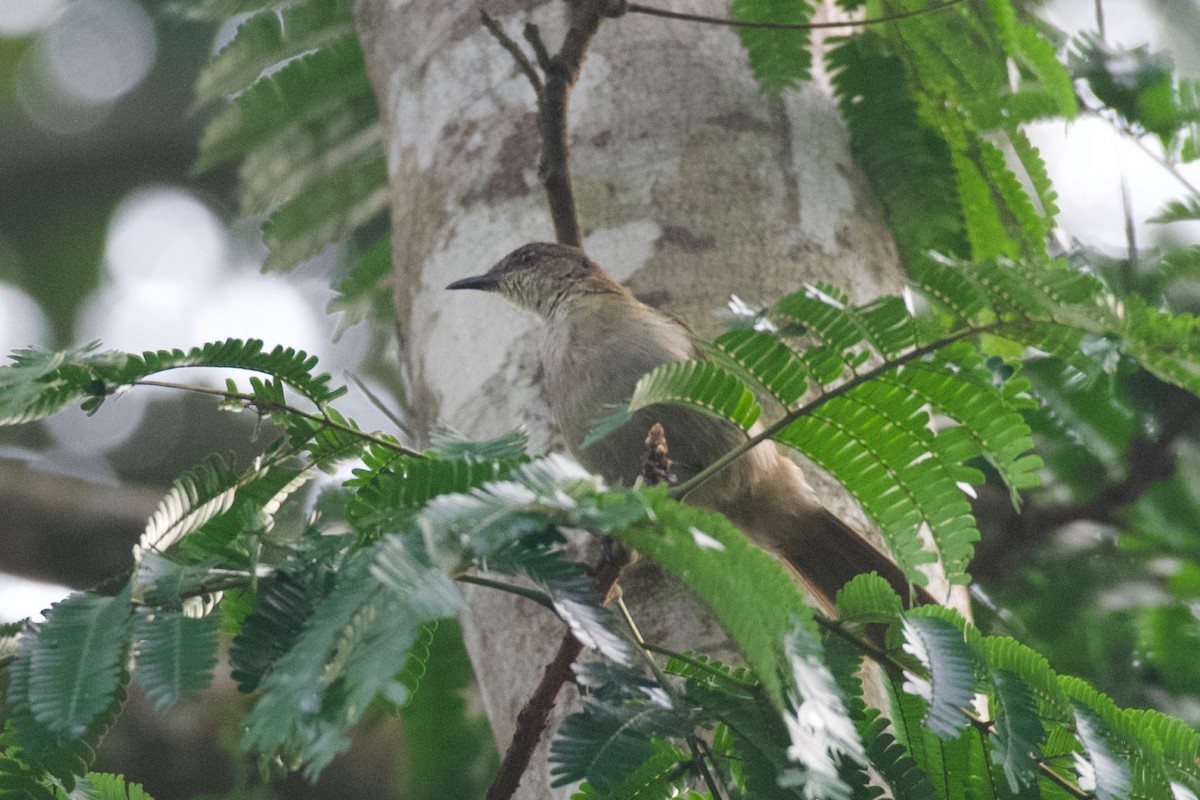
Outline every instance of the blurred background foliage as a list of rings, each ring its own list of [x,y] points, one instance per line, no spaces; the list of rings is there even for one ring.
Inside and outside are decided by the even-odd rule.
[[[257,337],[317,353],[330,372],[349,371],[386,407],[403,404],[394,336],[377,302],[335,342],[338,320],[325,313],[337,287],[363,278],[361,251],[386,265],[378,221],[359,231],[357,241],[325,248],[285,276],[259,271],[268,253],[260,229],[268,203],[248,218],[239,215],[237,164],[224,161],[197,173],[198,144],[214,110],[195,108],[195,77],[238,26],[186,19],[149,0],[0,0],[0,346],[6,351],[31,344],[64,347],[98,337],[122,350],[184,346],[229,336]],[[1044,486],[1028,495],[1019,513],[985,489],[975,504],[985,536],[973,564],[981,627],[1018,637],[1041,651],[1058,671],[1083,676],[1122,705],[1152,707],[1200,724],[1200,403],[1115,357],[1108,372],[1064,372],[1035,363],[1026,370],[1043,404],[1029,414],[1046,465]],[[1045,155],[1062,207],[1060,238],[1081,268],[1094,270],[1117,289],[1178,312],[1200,312],[1200,255],[1194,210],[1161,213],[1162,225],[1145,224],[1170,198],[1194,197],[1198,95],[1188,77],[1200,70],[1196,3],[1062,1],[1041,12],[1069,31],[1106,29],[1072,41],[1070,63],[1085,113],[1074,124],[1040,123],[1031,134]],[[142,522],[170,479],[211,451],[250,456],[262,448],[250,420],[217,413],[210,401],[166,395],[122,398],[91,421],[73,413],[4,433],[0,441],[0,562],[11,575],[83,588],[123,569]],[[233,755],[244,702],[226,675],[208,694],[157,716],[136,697],[95,766],[143,783],[156,798],[469,797],[480,795],[496,757],[478,707],[457,625],[442,625],[434,637],[429,670],[401,722],[384,706],[358,732],[355,746],[311,788],[296,778],[270,783]],[[11,620],[34,612],[64,590],[11,581],[0,586],[0,616]],[[367,426],[393,427],[363,391],[340,405]]]
[[[339,331],[339,316],[326,310],[350,270],[350,246],[326,247],[286,275],[263,273],[262,216],[243,216],[237,199],[238,165],[228,161],[197,171],[200,138],[215,109],[196,106],[196,77],[243,20],[231,19],[222,25],[172,12],[165,3],[128,0],[0,0],[0,347],[5,353],[33,344],[58,348],[100,337],[105,345],[134,350],[188,345],[232,336],[255,337],[317,353],[324,369],[367,388],[339,404],[368,426],[395,428],[374,404],[396,408],[400,389],[392,328],[377,302],[371,320]],[[174,477],[209,453],[238,454],[244,463],[274,437],[243,415],[221,414],[209,399],[165,393],[122,397],[90,420],[77,413],[0,433],[0,571],[0,619],[11,620],[37,612],[71,588],[85,588],[129,567],[131,548],[153,506]],[[249,705],[225,671],[204,694],[159,715],[134,695],[94,768],[125,774],[157,798],[427,798],[479,796],[497,758],[477,701],[458,625],[443,622],[433,640],[427,675],[402,720],[382,704],[357,732],[354,747],[311,786],[298,776],[265,781],[251,761],[236,755],[237,723]],[[341,317],[366,313],[340,304]]]

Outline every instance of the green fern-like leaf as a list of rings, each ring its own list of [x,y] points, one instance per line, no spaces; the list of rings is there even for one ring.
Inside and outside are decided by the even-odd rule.
[[[715,347],[758,383],[785,408],[790,408],[809,388],[809,371],[801,356],[778,337],[767,332],[748,329],[739,329],[727,332],[714,341]]]
[[[1050,116],[1072,116],[1076,107],[1070,77],[1037,29],[1019,20],[1008,2],[991,2],[978,11],[958,8],[937,14],[919,14],[898,24],[857,36],[830,53],[829,60],[841,109],[849,124],[855,156],[863,168],[897,237],[902,255],[910,265],[930,251],[963,254],[976,259],[1044,253],[1046,233],[1057,210],[1041,158],[1018,128],[1019,123]],[[1036,204],[1013,174],[995,142],[1007,139],[1036,196]],[[884,4],[888,12],[918,11],[924,3],[903,1]]]
[[[227,511],[232,507],[237,490],[240,486],[261,472],[247,476],[226,466],[224,460],[215,456],[174,481],[172,487],[161,501],[148,522],[138,547],[141,552],[164,552],[179,542],[184,536],[198,529],[214,517]]]
[[[125,778],[118,775],[103,773],[89,773],[86,778],[84,791],[88,792],[87,797],[91,800],[154,800],[140,784],[127,782]]]
[[[1057,677],[1044,656],[1011,638],[991,636],[980,639],[980,650],[992,671],[1003,671],[1019,677],[1030,689],[1038,701],[1039,709],[1043,717],[1063,721],[1070,717],[1071,711],[1068,699],[1058,683]]]
[[[1131,765],[1111,740],[1111,735],[1100,717],[1082,704],[1075,704],[1076,731],[1083,746],[1094,776],[1096,797],[1100,800],[1119,800],[1130,797],[1133,789],[1133,778]]]
[[[559,786],[584,778],[602,792],[623,782],[640,768],[654,753],[654,740],[672,737],[681,737],[691,732],[694,720],[690,709],[677,707],[671,696],[638,669],[601,662],[585,662],[574,665],[576,683],[581,692],[582,710],[564,721],[551,745],[550,754],[552,785]]]
[[[840,589],[837,594],[836,601],[838,619],[845,623],[891,623],[899,618],[903,610],[902,602],[887,580],[873,573],[858,575]]]
[[[855,307],[843,291],[830,285],[818,283],[786,296],[775,305],[774,311],[793,319],[833,351],[840,354],[847,367],[852,370],[871,353],[885,357],[898,353],[914,344],[914,333],[910,316],[899,298],[885,298],[862,307]],[[829,383],[831,378],[825,377],[822,382]]]
[[[1150,307],[1135,297],[1123,298],[1125,316],[1121,329],[1128,337],[1126,344],[1127,350],[1142,366],[1161,379],[1186,389],[1195,394],[1200,394],[1200,320],[1189,314],[1171,315]]]
[[[550,601],[550,607],[570,628],[577,641],[618,664],[630,664],[634,650],[625,634],[625,625],[612,611],[604,606],[604,598],[596,594],[592,578],[580,564],[567,560],[560,548],[518,541],[487,558],[484,563],[488,570],[508,574],[521,574],[545,591]]]
[[[347,329],[369,317],[385,321],[395,316],[390,302],[391,294],[385,280],[391,274],[392,256],[390,238],[382,235],[372,244],[359,250],[355,255],[347,275],[335,288],[336,295],[326,306],[326,313],[340,315],[335,338],[339,337]]]
[[[130,616],[130,592],[128,584],[122,592],[112,597],[84,594],[76,594],[52,606],[24,658],[28,660],[28,703],[35,719],[50,731],[65,739],[80,739],[106,711],[121,688],[128,645],[128,628]]]
[[[41,418],[55,412],[76,399],[89,398],[84,410],[94,411],[108,394],[158,372],[187,367],[230,367],[262,372],[290,386],[318,405],[328,403],[345,392],[344,388],[330,389],[328,374],[313,374],[317,361],[305,352],[278,347],[264,354],[262,341],[230,339],[187,350],[146,352],[139,356],[113,351],[99,352],[97,343],[69,351],[22,350],[14,354],[12,365],[0,368],[0,419],[11,423]]]
[[[992,672],[995,703],[995,731],[992,735],[992,761],[1001,766],[1011,792],[1017,794],[1025,787],[1033,783],[1037,775],[1037,762],[1046,733],[1038,714],[1036,699],[1030,686],[1013,672],[1000,669]]]
[[[658,403],[671,402],[685,405],[731,422],[745,430],[750,428],[761,413],[761,408],[753,394],[735,374],[710,361],[687,361],[664,364],[642,377],[639,381],[627,406],[612,417],[604,419],[597,423],[583,444],[587,447],[612,432],[629,420],[634,412]]]
[[[277,346],[264,353],[262,340],[227,339],[186,350],[160,351],[143,353],[140,359],[133,358],[122,374],[113,374],[110,380],[119,385],[143,376],[181,367],[229,367],[260,372],[278,379],[318,405],[328,404],[347,391],[344,387],[330,388],[331,377],[325,373],[314,373],[318,359],[302,351]]]
[[[269,217],[262,230],[270,252],[264,264],[266,270],[286,269],[315,254],[381,213],[387,206],[387,171],[381,148],[372,147],[369,151],[341,165],[318,181],[313,181],[284,203]]]
[[[572,796],[571,800],[653,800],[676,797],[686,783],[686,763],[692,758],[689,754],[664,741],[656,740],[651,743],[652,754],[636,769],[629,774],[618,784],[608,787],[602,795],[590,784],[585,781]]]
[[[779,677],[781,644],[797,624],[811,625],[811,611],[801,598],[793,582],[778,561],[753,545],[722,516],[670,501],[662,490],[649,490],[645,496],[653,512],[653,522],[647,521],[613,533],[617,538],[683,581],[711,607],[735,640],[754,672],[763,682],[769,697],[782,709],[785,699],[784,686]],[[752,598],[736,587],[749,585],[757,587]],[[762,608],[772,608],[771,615],[762,615]]]
[[[785,647],[791,666],[792,683],[797,689],[793,699],[794,713],[785,715],[790,741],[788,757],[803,767],[805,792],[811,796],[850,800],[851,788],[839,774],[838,765],[847,763],[866,764],[866,753],[858,732],[850,718],[836,682],[824,660],[823,649],[817,634],[798,624],[785,641]]]
[[[905,262],[911,264],[930,251],[961,257],[968,255],[960,205],[954,187],[954,177],[948,142],[935,128],[921,121],[901,59],[887,51],[884,37],[869,31],[847,39],[827,52],[827,65],[833,75],[833,86],[843,118],[847,121],[854,160],[863,170]]]
[[[37,629],[33,628],[20,640],[18,657],[8,667],[8,706],[4,729],[0,737],[0,749],[20,760],[19,779],[23,784],[32,778],[44,784],[46,775],[51,776],[69,791],[74,790],[78,776],[83,776],[96,757],[95,748],[114,721],[126,698],[125,687],[129,675],[123,670],[103,712],[95,718],[81,736],[71,739],[52,731],[35,717],[30,707],[31,667],[30,654],[38,644]]]
[[[218,613],[199,618],[186,618],[182,612],[140,609],[135,616],[133,635],[135,666],[133,677],[144,690],[147,698],[157,711],[166,710],[182,697],[209,685],[217,659],[217,630],[220,619]]]
[[[825,644],[826,659],[847,700],[847,707],[865,746],[872,779],[881,780],[890,789],[893,797],[915,800],[936,800],[937,793],[926,775],[919,769],[906,749],[892,734],[890,722],[876,709],[867,706],[863,699],[862,681],[859,675],[862,653],[842,637],[826,636]],[[880,579],[875,576],[859,576],[857,586],[869,585]],[[860,795],[876,800],[882,793],[869,788]],[[856,586],[854,580],[847,587]],[[868,582],[863,578],[875,578]]]
[[[244,156],[270,143],[273,137],[292,124],[318,120],[345,104],[364,104],[374,109],[375,100],[366,77],[361,47],[354,35],[347,35],[329,45],[290,62],[271,75],[256,82],[214,117],[201,138],[198,171],[227,160]]]
[[[349,5],[341,0],[306,0],[286,7],[280,12],[272,9],[255,14],[240,25],[234,37],[202,70],[196,84],[196,104],[207,104],[246,89],[269,67],[282,61],[321,47],[353,33],[353,22]]]
[[[37,771],[17,759],[7,755],[0,755],[0,800],[59,800],[55,792],[48,788]]]
[[[93,393],[95,388],[89,375],[84,371],[72,368],[73,364],[82,359],[112,359],[120,357],[109,353],[97,353],[98,343],[94,342],[81,348],[67,351],[54,351],[38,348],[18,350],[11,355],[11,363],[0,368],[0,424],[13,425],[38,420],[53,415],[74,401]]]
[[[952,625],[935,617],[907,616],[904,621],[905,650],[919,660],[929,674],[930,692],[929,705],[925,723],[931,731],[945,741],[957,738],[969,722],[962,710],[970,706],[974,693],[973,652],[963,639],[962,633]]]
[[[365,467],[354,471],[355,476],[346,485],[357,490],[348,510],[350,519],[364,522],[386,510],[407,509],[412,510],[422,507],[435,497],[468,491],[489,481],[504,478],[525,459],[494,461],[478,461],[459,458],[446,459],[414,458],[375,448]]]
[[[493,556],[526,536],[545,535],[553,537],[556,527],[582,528],[601,534],[609,533],[645,517],[646,507],[636,492],[612,491],[601,495],[602,480],[588,473],[573,460],[559,455],[552,455],[519,467],[507,479],[486,484],[468,494],[446,495],[436,498],[423,509],[416,522],[423,535],[427,554],[450,572],[457,572],[464,564],[484,566]]]
[[[552,786],[562,786],[584,778],[607,796],[608,788],[627,782],[641,765],[655,754],[654,741],[657,736],[686,730],[686,715],[652,700],[615,704],[585,696],[582,701],[583,710],[563,721],[551,746],[550,755]]]
[[[254,602],[254,610],[243,620],[241,627],[230,648],[229,659],[233,677],[241,692],[253,692],[277,659],[289,651],[301,632],[314,607],[314,587],[304,585],[286,573],[281,573],[260,583]]]
[[[520,428],[490,440],[474,441],[449,428],[441,428],[434,431],[431,435],[430,447],[436,457],[443,459],[460,459],[470,461],[515,462],[527,459],[528,443],[528,435],[524,429]]]
[[[1200,791],[1200,732],[1182,721],[1154,710],[1126,709],[1121,711],[1123,728],[1135,731],[1142,738],[1155,743],[1155,749],[1161,748],[1164,769],[1171,780],[1189,788],[1193,792]]]
[[[757,687],[749,692],[722,690],[721,685],[708,681],[689,681],[686,692],[687,700],[719,720],[728,738],[723,752],[731,765],[736,765],[747,796],[769,800],[797,800],[803,796],[808,783],[788,754],[789,741],[788,728],[766,695]],[[714,736],[714,751],[718,743]],[[812,789],[819,789],[816,782]]]
[[[762,86],[769,91],[776,92],[809,78],[811,59],[808,47],[809,37],[805,30],[778,30],[737,27],[737,34],[748,53],[751,70]],[[805,0],[734,0],[730,5],[730,17],[741,22],[767,22],[787,24],[802,24],[808,22],[812,14],[812,6]]]
[[[917,532],[922,522],[928,521],[943,540],[959,545],[975,538],[969,507],[952,478],[936,461],[926,465],[917,460],[926,452],[920,436],[908,427],[893,428],[878,417],[874,405],[846,397],[831,399],[819,412],[798,419],[777,434],[777,440],[795,448],[843,482],[882,530],[895,559],[914,583],[923,584],[926,580],[916,566],[934,560],[933,554],[923,551]],[[923,425],[924,419],[906,423],[914,428]],[[955,556],[963,558],[961,546]]]
[[[1029,428],[1018,409],[1029,404],[1022,399],[1028,392],[1029,381],[1013,376],[999,388],[976,349],[967,343],[957,343],[942,350],[930,360],[913,361],[893,373],[882,375],[880,381],[904,384],[918,399],[961,425],[957,428],[942,429],[941,436],[959,438],[959,446],[951,452],[942,451],[950,462],[962,464],[977,454],[982,456],[995,468],[1011,491],[1014,504],[1019,502],[1018,490],[1032,488],[1039,484],[1040,459],[1030,454],[1033,444]],[[963,439],[970,439],[973,443],[968,447]],[[961,481],[966,477],[960,474],[955,479]],[[972,484],[980,481],[967,479]]]
[[[381,131],[376,110],[367,104],[357,103],[339,107],[320,119],[286,126],[275,134],[269,146],[260,147],[243,157],[238,171],[240,211],[247,215],[266,214],[304,192],[311,194],[331,180],[346,180],[341,176],[355,164],[377,152],[381,141]],[[294,219],[299,211],[316,208],[317,203],[310,198],[302,203],[298,202],[289,213]]]
[[[408,689],[397,677],[407,662],[411,648],[420,641],[422,623],[456,613],[461,604],[447,576],[415,561],[405,544],[394,537],[383,540],[342,565],[335,588],[317,604],[289,651],[275,661],[262,683],[263,695],[245,719],[246,731],[241,747],[268,757],[280,756],[289,766],[314,779],[335,755],[349,746],[348,730],[361,716],[377,693],[398,704],[407,699]]]

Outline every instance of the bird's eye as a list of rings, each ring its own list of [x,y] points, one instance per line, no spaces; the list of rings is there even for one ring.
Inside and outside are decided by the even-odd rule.
[[[517,266],[524,267],[530,266],[537,262],[538,258],[537,252],[533,250],[526,250],[519,253],[515,259]]]

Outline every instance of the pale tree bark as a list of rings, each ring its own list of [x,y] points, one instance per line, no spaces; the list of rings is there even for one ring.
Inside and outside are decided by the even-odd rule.
[[[900,289],[902,277],[890,238],[872,206],[865,183],[852,162],[842,121],[826,89],[809,83],[772,100],[757,87],[735,34],[726,29],[631,15],[602,22],[569,103],[570,146],[585,249],[647,302],[669,309],[706,336],[722,329],[714,313],[733,292],[753,302],[774,300],[810,280],[826,280],[845,287],[859,301]],[[356,14],[385,124],[392,190],[395,295],[411,411],[418,430],[442,421],[476,437],[493,436],[524,424],[536,453],[561,447],[539,383],[539,323],[492,296],[443,292],[448,281],[483,271],[507,251],[527,241],[553,239],[554,231],[536,171],[540,145],[533,90],[510,56],[479,22],[484,7],[518,43],[525,23],[536,22],[552,52],[563,38],[567,5],[559,0],[358,0]],[[481,682],[486,710],[502,750],[511,738],[515,719],[562,636],[563,625],[531,603],[482,590],[472,594],[466,639]],[[620,581],[647,639],[730,659],[733,650],[716,622],[656,571],[635,566]],[[568,796],[550,789],[543,742],[518,796],[529,798]],[[830,507],[858,519],[845,497],[827,491]],[[696,12],[701,4],[660,0],[659,6]]]

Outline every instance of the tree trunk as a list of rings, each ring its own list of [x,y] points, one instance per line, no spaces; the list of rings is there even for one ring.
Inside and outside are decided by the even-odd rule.
[[[733,292],[751,302],[770,302],[812,280],[826,280],[846,287],[857,301],[899,290],[902,278],[890,237],[872,207],[865,182],[852,163],[842,121],[826,89],[811,83],[771,99],[755,83],[736,35],[727,29],[629,14],[602,22],[568,106],[575,188],[587,252],[644,300],[686,319],[700,335],[711,336],[723,327],[715,313]],[[534,93],[510,56],[478,21],[484,6],[519,43],[525,22],[536,22],[553,53],[564,31],[566,4],[552,0],[358,0],[356,12],[386,131],[392,189],[395,299],[413,423],[423,432],[440,420],[479,438],[526,426],[535,453],[562,447],[540,386],[538,322],[490,295],[443,292],[447,282],[483,271],[509,250],[527,241],[551,239],[554,231],[536,171],[540,148]],[[486,709],[502,751],[510,741],[516,717],[562,636],[563,624],[530,602],[483,590],[471,594],[466,638],[482,687]],[[648,639],[729,659],[733,649],[713,618],[654,570],[636,566],[621,580],[625,597]],[[565,797],[569,792],[550,790],[544,741],[519,795],[526,798]],[[820,476],[812,477],[834,511],[861,521],[857,508]],[[660,0],[656,5],[695,12],[699,4]]]

